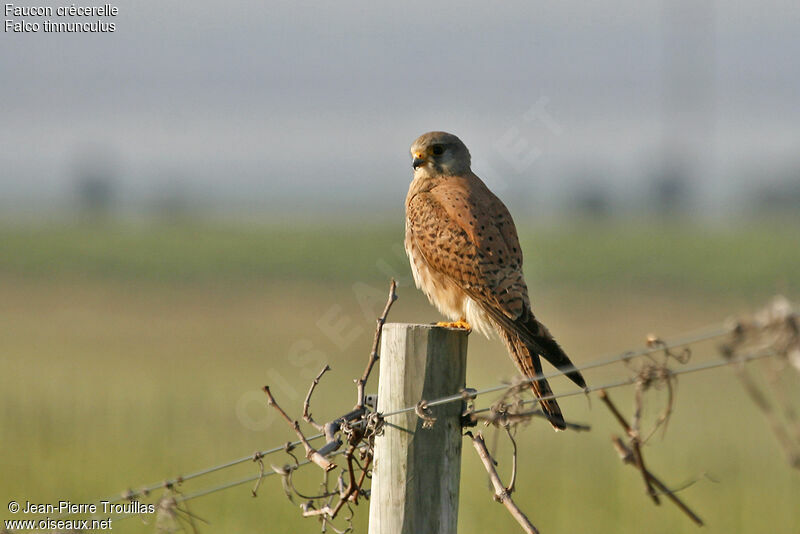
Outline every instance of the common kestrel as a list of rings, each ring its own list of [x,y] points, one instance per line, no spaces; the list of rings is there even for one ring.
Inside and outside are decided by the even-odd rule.
[[[587,387],[584,379],[544,325],[534,317],[522,269],[523,258],[514,222],[506,207],[471,170],[470,152],[457,136],[443,132],[429,132],[419,137],[411,146],[414,174],[406,200],[406,223],[405,246],[416,284],[442,313],[456,322],[439,324],[476,330],[489,337],[493,330],[502,339],[519,370],[528,378],[542,377],[541,356],[561,370],[581,388]],[[553,394],[545,378],[531,380],[531,388],[555,429],[566,428],[557,400],[544,398]]]

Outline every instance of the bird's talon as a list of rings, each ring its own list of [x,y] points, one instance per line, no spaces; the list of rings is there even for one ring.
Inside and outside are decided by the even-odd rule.
[[[448,328],[452,328],[464,330],[471,331],[472,329],[471,325],[464,319],[459,319],[458,321],[452,322],[437,322],[436,326]]]

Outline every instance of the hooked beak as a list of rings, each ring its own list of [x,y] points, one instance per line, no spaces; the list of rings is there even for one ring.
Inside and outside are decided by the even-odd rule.
[[[419,167],[423,165],[426,161],[422,156],[421,154],[414,154],[414,157],[412,162],[412,166],[415,170]]]

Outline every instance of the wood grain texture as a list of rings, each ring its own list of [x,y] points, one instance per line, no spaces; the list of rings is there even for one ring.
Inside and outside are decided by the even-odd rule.
[[[461,419],[462,403],[454,402],[430,408],[436,423],[429,429],[422,429],[423,421],[413,412],[393,416],[386,421],[384,434],[376,439],[370,510],[369,534],[457,534],[457,521],[462,441]],[[386,324],[382,336],[378,399],[378,411],[387,412],[415,405],[422,399],[429,400],[459,392],[465,385],[467,342],[468,332],[429,325]]]

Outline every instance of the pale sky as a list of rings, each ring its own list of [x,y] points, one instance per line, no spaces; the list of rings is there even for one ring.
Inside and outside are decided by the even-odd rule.
[[[126,195],[136,199],[175,189],[206,197],[266,205],[310,192],[313,200],[334,205],[351,199],[402,198],[411,175],[407,150],[416,135],[435,128],[457,133],[471,149],[476,171],[500,187],[556,196],[559,188],[579,187],[582,180],[602,180],[628,191],[643,187],[643,173],[660,161],[665,137],[689,148],[701,169],[706,192],[747,181],[748,169],[800,166],[800,7],[793,1],[715,2],[715,11],[691,1],[669,2],[613,0],[608,2],[409,2],[395,3],[256,1],[226,3],[203,0],[172,2],[120,1],[114,34],[0,34],[0,197],[5,203],[53,201],[68,195],[81,154],[102,153],[113,164]],[[519,158],[508,157],[516,142]]]

